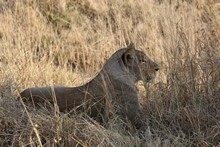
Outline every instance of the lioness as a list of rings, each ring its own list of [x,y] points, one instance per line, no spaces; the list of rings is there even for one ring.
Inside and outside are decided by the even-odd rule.
[[[143,116],[138,100],[138,91],[135,85],[136,81],[142,80],[146,82],[150,82],[154,80],[159,69],[158,65],[149,58],[148,58],[144,52],[135,49],[134,45],[132,43],[125,48],[121,49],[116,52],[109,58],[104,66],[97,76],[92,80],[84,85],[77,87],[37,87],[29,88],[23,91],[20,95],[23,100],[30,101],[35,104],[40,103],[44,103],[46,99],[46,101],[53,103],[55,98],[60,111],[62,112],[69,111],[73,109],[86,111],[91,117],[96,118],[100,118],[105,119],[111,112],[111,110],[115,110],[117,114],[119,114],[128,120],[137,128],[144,126]]]

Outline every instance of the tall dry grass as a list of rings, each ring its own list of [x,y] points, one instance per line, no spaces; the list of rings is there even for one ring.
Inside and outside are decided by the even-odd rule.
[[[182,1],[174,0],[170,1],[162,0],[143,0],[137,1],[133,0],[121,1],[113,0],[109,1],[93,0],[56,1],[51,0],[46,2],[36,0],[18,1],[8,1],[0,0],[0,86],[0,146],[26,146],[30,145],[59,146],[166,146],[215,146],[220,145],[220,48],[220,10],[220,5],[219,1],[198,0],[192,1],[188,0]],[[83,114],[71,117],[44,108],[37,110],[30,108],[26,112],[22,105],[16,100],[17,93],[26,88],[32,86],[58,85],[75,86],[84,83],[93,77],[100,69],[106,60],[114,51],[125,46],[127,41],[133,42],[144,51],[160,65],[160,73],[156,84],[149,84],[145,92],[139,84],[142,104],[145,112],[149,127],[148,132],[128,132],[122,129],[120,120],[112,120],[104,128]]]

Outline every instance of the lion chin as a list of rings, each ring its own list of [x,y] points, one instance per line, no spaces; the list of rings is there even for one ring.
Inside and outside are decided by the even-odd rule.
[[[157,78],[158,77],[152,77],[154,78],[151,77],[149,78],[147,78],[147,82],[150,83],[155,83]]]
[[[45,104],[43,106],[56,103],[58,107],[60,112],[73,112],[78,113],[83,112],[88,114],[88,115],[102,124],[107,122],[108,120],[112,118],[112,113],[121,117],[125,122],[129,122],[138,129],[141,128],[146,127],[146,121],[142,118],[145,118],[139,103],[138,99],[139,95],[136,86],[136,82],[140,80],[145,81],[146,78],[148,82],[152,83],[156,81],[156,76],[148,78],[149,73],[155,76],[159,69],[159,66],[148,57],[145,53],[141,51],[136,49],[133,43],[132,43],[125,48],[120,49],[113,54],[106,62],[101,70],[95,78],[85,84],[78,87],[53,86],[41,87],[35,87],[29,88],[20,93],[19,99],[27,103],[31,103],[35,105],[39,105]]]

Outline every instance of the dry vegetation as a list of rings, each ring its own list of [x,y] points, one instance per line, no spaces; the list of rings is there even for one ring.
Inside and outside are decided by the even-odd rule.
[[[43,1],[39,0],[0,0],[0,104],[0,146],[27,146],[31,145],[56,146],[216,146],[220,145],[220,3],[216,0],[127,0],[122,1],[114,0],[109,1],[105,0],[64,0],[60,1],[56,0]],[[31,86],[61,85],[70,86],[75,86],[85,82],[96,74],[110,55],[116,50],[125,46],[127,41],[131,41],[148,54],[161,66],[160,74],[156,84],[150,84],[144,93],[141,89],[143,106],[149,126],[149,131],[140,133],[127,131],[122,129],[120,120],[114,119],[104,127],[83,115],[69,116],[43,108],[39,110],[30,109],[26,110],[16,99],[19,91]]]

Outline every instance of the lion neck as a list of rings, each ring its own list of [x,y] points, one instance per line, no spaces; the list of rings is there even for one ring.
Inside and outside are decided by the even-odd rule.
[[[135,75],[131,74],[129,70],[130,69],[127,69],[123,63],[123,61],[118,59],[119,60],[108,61],[106,65],[105,65],[100,73],[100,74],[104,74],[102,75],[107,76],[111,78],[112,80],[120,82],[128,86],[129,87],[134,88],[136,87],[135,84],[137,81],[137,77],[136,79]]]

